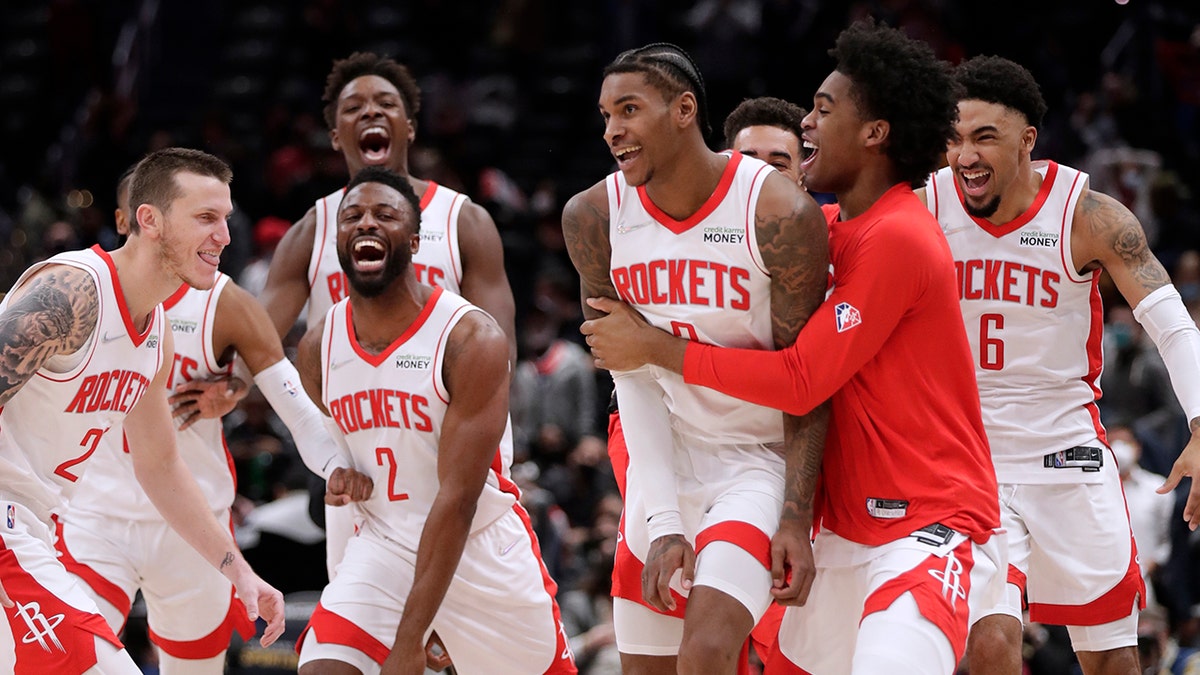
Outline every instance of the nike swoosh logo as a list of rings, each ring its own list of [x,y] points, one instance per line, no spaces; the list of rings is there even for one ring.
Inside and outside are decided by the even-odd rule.
[[[618,226],[617,231],[620,234],[625,234],[638,229],[648,226],[652,224],[651,222],[644,222],[632,225],[628,225],[622,224]]]
[[[510,552],[521,540],[519,537],[518,539],[514,541],[504,548],[500,549],[499,554],[503,556]]]
[[[120,339],[124,334],[119,334],[115,336],[110,336],[106,331],[101,339],[102,343],[108,343]]]
[[[335,370],[349,363],[353,362],[356,359],[352,357],[339,361],[332,362],[330,366],[331,370]]]

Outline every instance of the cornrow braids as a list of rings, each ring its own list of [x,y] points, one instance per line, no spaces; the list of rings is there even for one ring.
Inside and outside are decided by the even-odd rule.
[[[687,52],[677,45],[664,42],[656,42],[620,53],[603,71],[604,76],[616,73],[639,72],[644,74],[651,83],[672,98],[686,91],[691,91],[697,99],[697,120],[704,137],[712,134],[707,107],[707,95],[703,78],[697,65]]]

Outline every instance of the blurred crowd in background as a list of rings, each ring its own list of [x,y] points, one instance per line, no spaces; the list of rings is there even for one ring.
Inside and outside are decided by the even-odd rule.
[[[1038,78],[1050,107],[1034,154],[1089,171],[1093,188],[1119,198],[1137,215],[1195,319],[1200,316],[1200,6],[1186,0],[1064,0],[1060,2],[959,3],[948,0],[590,0],[582,3],[547,0],[6,0],[0,14],[0,286],[7,289],[28,264],[63,250],[118,244],[112,218],[116,177],[148,151],[170,145],[197,147],[225,158],[234,167],[232,242],[220,266],[251,292],[261,290],[276,243],[318,198],[345,184],[346,168],[321,119],[321,92],[332,61],[362,49],[389,55],[410,67],[423,90],[411,173],[465,192],[490,212],[499,229],[516,304],[520,362],[514,374],[512,413],[518,448],[513,472],[523,489],[585,673],[619,672],[607,623],[609,578],[621,505],[604,448],[609,376],[594,370],[580,339],[578,281],[564,249],[559,219],[564,200],[613,171],[596,105],[602,67],[622,50],[654,41],[673,41],[691,52],[705,76],[712,119],[720,120],[745,97],[771,94],[809,107],[813,91],[832,65],[826,53],[839,30],[869,13],[927,42],[951,63],[976,54],[999,54],[1021,62]],[[1183,490],[1166,497],[1154,493],[1188,435],[1156,348],[1111,289],[1107,298],[1103,413],[1115,449],[1131,457],[1124,478],[1139,551],[1155,597],[1143,620],[1143,665],[1165,673],[1200,645],[1200,542],[1180,518]],[[287,593],[319,589],[325,580],[320,529],[296,516],[308,477],[285,430],[260,396],[253,394],[227,420],[228,444],[237,466],[239,539],[261,575]],[[1027,652],[1029,673],[1071,673],[1073,657],[1063,630],[1031,625]]]

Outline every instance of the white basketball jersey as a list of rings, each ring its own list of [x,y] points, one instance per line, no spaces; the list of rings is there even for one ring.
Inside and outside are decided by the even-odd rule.
[[[462,206],[468,199],[465,195],[430,181],[421,199],[420,247],[411,262],[418,281],[457,293],[461,290],[462,266],[458,243],[458,219]],[[343,187],[316,202],[316,225],[313,253],[308,270],[310,285],[307,320],[309,326],[315,325],[326,313],[332,305],[348,296],[348,281],[341,267],[336,250],[337,230],[337,212],[345,191]]]
[[[229,368],[218,364],[219,354],[214,354],[212,337],[218,297],[230,278],[219,272],[212,290],[198,290],[185,285],[162,305],[174,337],[175,350],[168,387],[169,393],[196,379],[206,379],[229,373]],[[113,431],[105,436],[92,462],[87,481],[79,486],[71,498],[66,520],[76,513],[97,513],[128,520],[161,520],[160,514],[137,483],[129,450],[121,435]],[[232,461],[225,444],[221,419],[201,419],[176,435],[179,453],[190,470],[213,512],[223,511],[232,504],[234,496]]]
[[[933,173],[927,189],[927,202],[949,241],[957,269],[962,312],[967,333],[975,358],[983,416],[999,482],[1079,482],[1081,472],[1048,469],[1042,465],[1046,456],[1104,436],[1096,401],[1100,397],[1101,347],[1103,312],[1098,286],[1100,271],[1081,276],[1073,269],[1071,243],[1073,212],[1088,175],[1068,167],[1050,162],[1035,168],[1044,178],[1036,200],[1025,213],[1009,223],[995,225],[967,214],[950,168]]]
[[[651,324],[685,338],[718,346],[774,350],[771,320],[770,279],[758,247],[755,224],[756,203],[763,182],[772,170],[768,164],[733,152],[716,189],[699,211],[684,221],[676,221],[653,204],[643,188],[629,186],[621,172],[612,173],[606,181],[609,202],[611,255],[610,277],[621,299],[639,310]],[[686,385],[681,376],[650,365],[651,373],[662,387],[675,431],[682,436],[713,444],[778,443],[783,441],[782,414],[777,410],[744,402],[707,388]]]
[[[322,400],[347,441],[354,467],[372,478],[375,487],[371,498],[358,504],[365,521],[365,528],[415,551],[439,486],[437,468],[440,434],[450,398],[443,381],[444,353],[448,334],[466,313],[478,309],[456,294],[436,288],[418,317],[405,333],[380,354],[370,354],[358,343],[353,325],[353,307],[348,300],[336,303],[327,316],[322,341]],[[509,475],[512,458],[511,424],[507,425],[481,495],[470,532],[481,530],[513,507],[519,494]]]
[[[13,288],[20,286],[34,271],[50,264],[70,265],[87,271],[96,283],[99,306],[96,328],[87,344],[75,355],[53,358],[29,380],[0,411],[0,497],[25,504],[43,521],[60,511],[88,467],[96,462],[91,458],[106,435],[119,433],[122,420],[146,392],[163,362],[162,342],[165,323],[161,307],[156,307],[144,331],[137,331],[130,314],[111,257],[98,247],[64,253],[29,268]],[[8,307],[7,297],[0,308]]]

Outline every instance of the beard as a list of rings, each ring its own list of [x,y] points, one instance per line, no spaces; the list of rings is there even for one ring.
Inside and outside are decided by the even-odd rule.
[[[352,289],[359,295],[366,298],[374,298],[384,293],[406,270],[410,262],[410,257],[394,252],[387,258],[383,270],[368,277],[364,277],[354,268],[353,263],[348,254],[339,249],[338,256],[342,268]]]
[[[162,236],[158,242],[158,255],[160,268],[170,273],[189,286],[199,290],[205,290],[211,286],[203,286],[203,280],[196,279],[186,270],[184,265],[179,262],[183,255],[179,250],[173,235],[164,227]]]
[[[988,218],[996,213],[1000,205],[1000,197],[996,196],[981,206],[973,206],[968,202],[964,200],[964,206],[969,215],[978,218]]]

